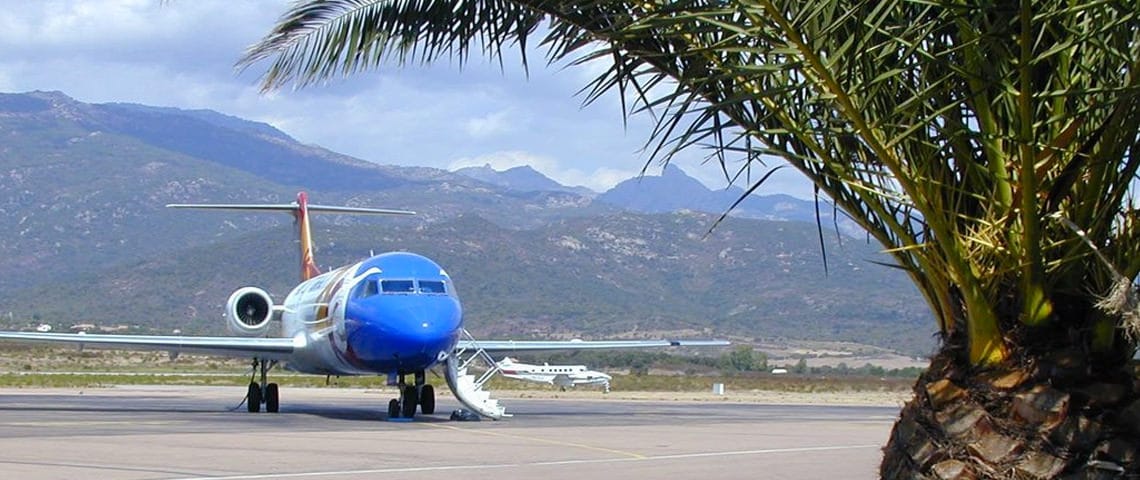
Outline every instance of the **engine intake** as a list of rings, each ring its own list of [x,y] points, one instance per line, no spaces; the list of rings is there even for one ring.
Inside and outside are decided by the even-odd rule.
[[[268,329],[274,310],[274,304],[268,293],[258,287],[244,287],[232,293],[227,301],[225,314],[228,331],[233,334],[243,336],[260,336],[265,334]]]

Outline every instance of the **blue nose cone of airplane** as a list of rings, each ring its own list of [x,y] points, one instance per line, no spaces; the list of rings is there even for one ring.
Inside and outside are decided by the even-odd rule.
[[[461,307],[454,297],[442,295],[381,295],[349,302],[346,312],[345,330],[349,357],[358,367],[379,372],[415,372],[429,368],[443,358],[441,353],[449,353],[459,339],[461,324]]]

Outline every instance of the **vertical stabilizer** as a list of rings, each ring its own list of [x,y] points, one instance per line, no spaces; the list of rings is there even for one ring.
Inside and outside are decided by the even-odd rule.
[[[298,227],[300,244],[300,269],[302,281],[312,278],[320,274],[319,268],[316,263],[313,250],[311,230],[308,213],[308,198],[306,192],[298,192],[296,204],[297,206],[293,213]]]
[[[296,201],[290,204],[167,204],[167,208],[182,208],[251,211],[263,212],[270,211],[278,212],[282,211],[291,213],[294,217],[297,225],[300,242],[300,265],[301,279],[306,280],[319,275],[320,271],[315,261],[309,213],[362,214],[395,215],[414,215],[416,212],[402,210],[312,205],[308,204],[308,195],[304,192],[299,192]]]

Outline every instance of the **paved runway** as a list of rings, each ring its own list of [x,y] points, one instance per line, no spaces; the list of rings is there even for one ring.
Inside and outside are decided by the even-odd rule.
[[[496,422],[451,422],[447,414],[459,404],[441,394],[435,416],[419,416],[412,422],[385,422],[386,405],[393,392],[326,389],[283,389],[280,414],[231,411],[245,393],[243,387],[131,387],[96,389],[0,389],[0,478],[33,480],[90,478],[109,479],[435,479],[453,477],[499,479],[756,479],[875,479],[880,453],[899,408],[889,407],[785,406],[732,403],[644,402],[640,401],[507,399],[503,401],[514,417]]]

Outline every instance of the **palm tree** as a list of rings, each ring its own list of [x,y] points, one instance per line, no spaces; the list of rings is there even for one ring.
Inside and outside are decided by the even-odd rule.
[[[764,182],[748,174],[769,156],[779,157],[811,179],[818,189],[883,245],[922,292],[937,320],[942,342],[927,372],[920,377],[886,447],[880,474],[885,478],[1038,478],[1121,469],[1140,474],[1140,404],[1132,358],[1140,333],[1140,303],[1132,280],[1140,270],[1140,219],[1132,197],[1140,157],[1140,3],[1132,0],[863,0],[343,0],[300,2],[285,14],[273,31],[245,54],[243,65],[270,61],[262,83],[268,89],[291,83],[302,85],[391,62],[400,64],[483,54],[500,61],[506,48],[525,52],[537,37],[553,62],[608,59],[610,68],[585,87],[589,100],[616,89],[631,113],[648,109],[659,119],[651,141],[655,158],[666,162],[677,151],[698,144],[712,144],[727,177],[755,189]]]

